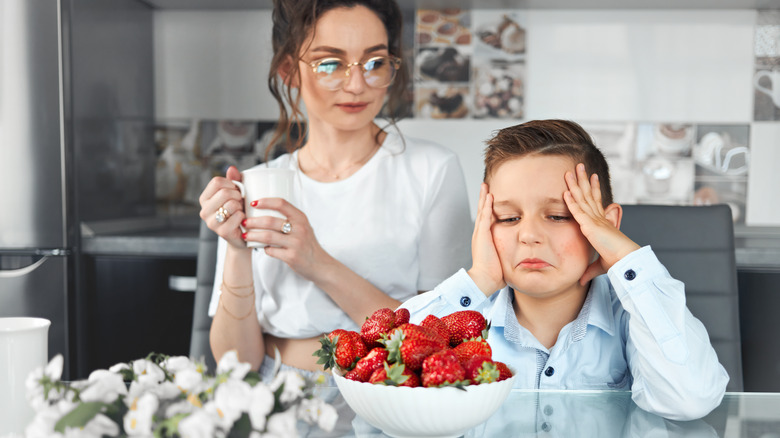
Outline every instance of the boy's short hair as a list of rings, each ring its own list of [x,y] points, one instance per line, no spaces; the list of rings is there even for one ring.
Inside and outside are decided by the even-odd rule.
[[[583,163],[589,176],[594,173],[598,175],[601,191],[602,203],[604,207],[612,203],[612,193],[608,165],[603,154],[594,144],[589,134],[577,123],[565,120],[535,120],[502,129],[486,142],[487,146],[484,153],[485,174],[484,181],[489,183],[489,179],[498,167],[509,160],[535,154],[542,155],[557,155],[571,158],[577,163]]]

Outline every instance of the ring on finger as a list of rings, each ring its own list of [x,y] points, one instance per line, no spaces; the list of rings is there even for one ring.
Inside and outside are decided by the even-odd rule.
[[[218,223],[222,223],[227,220],[227,219],[230,215],[230,213],[224,206],[220,206],[215,215],[215,218]]]
[[[288,234],[292,232],[292,226],[290,222],[284,222],[284,223],[281,228],[281,232],[284,234]]]

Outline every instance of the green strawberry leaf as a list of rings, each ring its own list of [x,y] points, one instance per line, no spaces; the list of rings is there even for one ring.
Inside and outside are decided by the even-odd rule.
[[[491,321],[487,320],[485,329],[483,329],[482,334],[482,339],[487,340],[488,338],[488,334],[491,327]]]
[[[325,370],[336,366],[335,352],[338,341],[338,336],[334,336],[331,341],[327,336],[322,336],[319,340],[321,344],[321,348],[315,351],[311,356],[318,356],[319,358],[316,363],[322,365]]]
[[[453,382],[446,381],[438,386],[439,387],[451,387],[464,391],[466,391],[465,386],[469,386],[471,382],[467,379],[465,380],[460,380]]]

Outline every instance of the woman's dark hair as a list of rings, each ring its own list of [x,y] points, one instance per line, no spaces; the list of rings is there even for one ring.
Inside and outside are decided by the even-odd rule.
[[[272,40],[273,52],[268,79],[268,87],[279,106],[280,115],[274,135],[265,152],[267,160],[271,149],[281,140],[285,140],[287,152],[293,152],[303,145],[306,129],[303,125],[303,114],[300,108],[300,94],[293,94],[293,89],[279,75],[279,70],[289,58],[297,60],[307,39],[314,30],[317,20],[325,13],[335,8],[363,6],[374,12],[383,23],[388,36],[388,53],[402,59],[402,16],[400,8],[395,0],[274,0]],[[395,124],[403,109],[409,77],[407,68],[403,65],[398,69],[394,82],[389,88],[385,111],[391,124]],[[299,62],[293,62],[288,73],[289,78],[300,78]],[[300,135],[295,139],[287,139],[294,125]]]
[[[535,120],[499,130],[488,142],[484,154],[485,173],[483,179],[486,183],[500,165],[512,159],[533,155],[555,155],[569,157],[576,163],[584,163],[588,175],[597,174],[599,179],[603,206],[605,207],[613,202],[609,171],[607,162],[603,154],[594,144],[589,134],[577,123],[565,120]]]

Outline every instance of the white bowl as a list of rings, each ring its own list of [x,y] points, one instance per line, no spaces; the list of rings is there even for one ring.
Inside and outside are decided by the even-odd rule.
[[[499,382],[469,386],[464,390],[453,388],[395,387],[347,380],[334,371],[333,375],[338,388],[344,399],[354,412],[371,425],[382,430],[385,434],[395,437],[457,437],[487,420],[494,413],[498,410],[511,391],[515,377]]]

